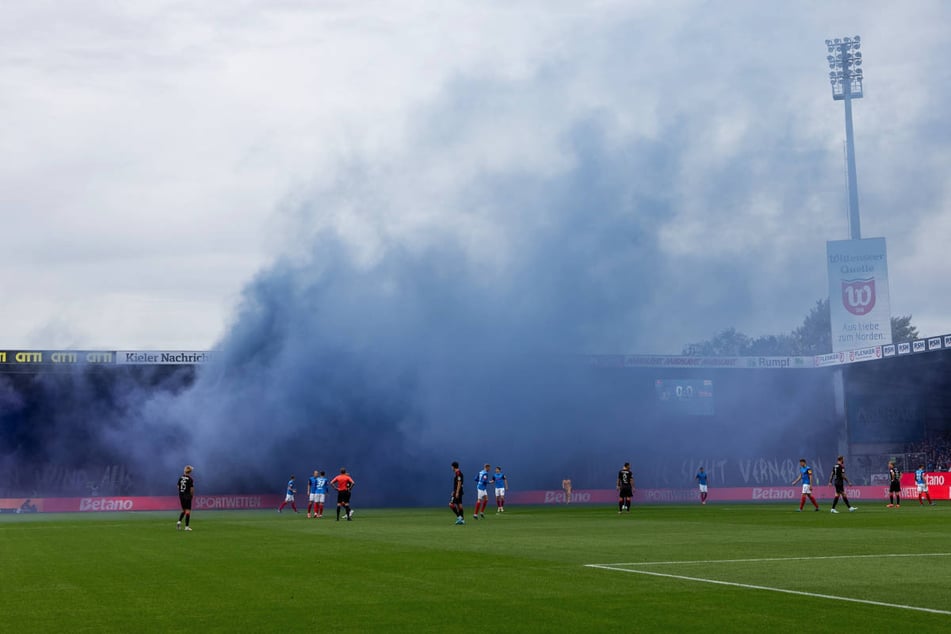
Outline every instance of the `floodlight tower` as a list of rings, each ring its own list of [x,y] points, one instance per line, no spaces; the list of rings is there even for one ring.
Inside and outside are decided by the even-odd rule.
[[[847,164],[848,178],[850,238],[854,240],[861,239],[853,131],[851,99],[863,98],[863,87],[862,54],[859,50],[861,37],[857,35],[852,38],[848,37],[826,40],[828,54],[827,59],[830,70],[829,76],[834,100],[844,100],[845,112]]]

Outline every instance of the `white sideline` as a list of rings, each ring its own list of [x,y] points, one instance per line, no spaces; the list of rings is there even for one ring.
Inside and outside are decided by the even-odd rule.
[[[951,553],[925,553],[916,554],[856,555],[749,559],[692,561],[646,562],[622,564],[586,564],[585,567],[698,582],[749,589],[768,591],[803,596],[841,601],[945,615],[951,615],[951,611],[847,597],[734,582],[672,574],[618,567],[619,566],[660,565],[711,563],[756,562],[839,559],[859,558],[914,557],[949,556]]]
[[[895,553],[893,554],[873,554],[826,556],[811,556],[764,558],[729,559],[715,560],[698,560],[638,562],[613,563],[601,564],[586,564],[590,567],[619,566],[671,565],[682,564],[738,563],[774,562],[780,561],[815,560],[851,559],[872,558],[930,557],[951,556],[951,553]]]

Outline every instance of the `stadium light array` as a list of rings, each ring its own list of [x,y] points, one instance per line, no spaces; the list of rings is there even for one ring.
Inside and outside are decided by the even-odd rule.
[[[845,110],[849,211],[850,238],[854,240],[861,239],[861,235],[857,188],[851,100],[863,97],[863,80],[861,44],[861,36],[827,39],[826,44],[828,53],[829,75],[834,100],[844,102]]]

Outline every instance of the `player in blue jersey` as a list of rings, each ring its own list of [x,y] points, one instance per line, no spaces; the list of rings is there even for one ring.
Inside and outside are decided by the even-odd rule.
[[[313,475],[308,478],[308,497],[307,518],[316,517],[317,515],[317,505],[316,501],[317,491],[317,483],[319,476],[319,470],[314,470]]]
[[[325,504],[325,500],[329,485],[328,479],[326,476],[325,471],[321,470],[316,480],[315,493],[315,499],[314,518],[321,518],[323,515]]]
[[[477,495],[477,499],[474,511],[474,519],[485,518],[484,512],[488,502],[488,485],[490,477],[490,466],[487,462],[479,472],[475,478],[477,485],[476,489]]]
[[[920,506],[925,504],[923,498],[927,499],[929,505],[934,505],[934,503],[930,497],[928,486],[925,473],[926,473],[924,464],[920,464],[918,468],[915,472],[915,480],[917,487],[917,491]]]
[[[295,496],[296,494],[296,487],[295,476],[291,475],[286,487],[285,499],[279,507],[278,512],[280,513],[287,504],[290,503],[295,513],[299,512],[296,506]]]
[[[698,482],[700,495],[701,504],[705,505],[707,500],[708,490],[707,482],[708,476],[703,467],[701,466],[694,479]]]
[[[494,481],[495,489],[495,499],[497,506],[497,513],[504,512],[505,497],[505,493],[507,486],[507,479],[500,466],[497,466],[492,477]]]
[[[802,481],[802,491],[799,509],[801,513],[807,498],[811,501],[814,506],[816,511],[820,510],[818,503],[812,493],[813,471],[811,467],[807,465],[806,458],[800,459],[799,476],[790,484],[794,485]]]

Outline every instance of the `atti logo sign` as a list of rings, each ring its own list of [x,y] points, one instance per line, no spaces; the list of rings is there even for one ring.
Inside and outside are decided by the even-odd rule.
[[[845,308],[851,313],[855,315],[866,315],[874,308],[876,300],[875,285],[875,278],[867,278],[869,279],[849,280],[842,280],[842,301]]]

